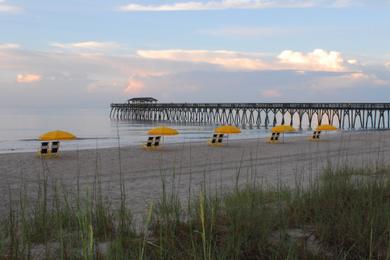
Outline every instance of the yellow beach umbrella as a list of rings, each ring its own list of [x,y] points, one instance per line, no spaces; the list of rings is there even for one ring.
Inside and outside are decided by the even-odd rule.
[[[235,126],[229,125],[225,125],[223,126],[222,126],[215,128],[214,132],[218,134],[226,134],[227,136],[227,144],[228,142],[228,135],[231,134],[237,134],[241,133],[241,129]]]
[[[276,126],[272,128],[272,132],[280,132],[278,133],[292,132],[296,131],[296,129],[289,125],[280,125]]]
[[[316,131],[334,131],[338,129],[335,126],[327,124],[323,125],[321,125],[316,128]]]
[[[65,131],[59,130],[54,130],[56,131],[51,131],[41,135],[39,138],[39,140],[43,141],[58,140],[72,140],[76,139],[76,136],[73,134]]]
[[[156,127],[158,128],[154,128],[148,131],[147,134],[149,135],[166,136],[177,135],[179,134],[177,130],[172,128],[164,127]]]
[[[236,134],[241,133],[241,129],[235,126],[229,125],[225,125],[223,126],[222,126],[215,128],[214,132],[220,134]]]
[[[292,132],[296,131],[296,129],[289,125],[279,125],[272,128],[272,130],[273,133],[283,133],[283,144],[284,142],[284,133],[288,132]]]

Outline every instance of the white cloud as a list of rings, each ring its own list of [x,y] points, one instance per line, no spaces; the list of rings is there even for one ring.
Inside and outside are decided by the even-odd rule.
[[[358,64],[358,61],[355,59],[348,59],[347,62],[349,64],[354,65]]]
[[[350,6],[355,5],[361,5],[363,4],[362,1],[354,0],[335,0],[330,6],[332,7],[341,8]]]
[[[20,47],[20,45],[12,43],[5,43],[1,44],[0,42],[0,50],[3,50],[16,49]]]
[[[36,82],[41,80],[41,75],[35,74],[18,74],[16,78],[16,82],[19,83],[31,83]]]
[[[214,36],[222,36],[227,37],[225,36],[244,37],[265,37],[286,36],[304,31],[300,28],[295,28],[273,27],[248,27],[234,26],[230,27],[211,29],[199,30],[199,33]]]
[[[366,0],[324,0],[320,1],[308,0],[218,0],[212,0],[210,1],[184,1],[165,4],[151,4],[147,5],[143,4],[130,3],[119,7],[119,11],[132,12],[153,12],[176,11],[191,11],[214,10],[237,9],[254,9],[277,8],[302,8],[319,7],[342,8],[357,5],[363,5]]]
[[[207,63],[221,66],[227,69],[250,70],[258,70],[266,68],[266,64],[262,61],[256,57],[248,57],[248,55],[242,54],[237,52],[221,50],[216,51],[200,50],[140,50],[136,52],[140,57],[150,59],[154,59],[175,61],[179,61],[199,63]]]
[[[264,53],[245,53],[223,50],[210,51],[206,50],[141,50],[137,51],[138,56],[148,59],[156,59],[180,62],[203,63],[218,65],[230,70],[286,70],[309,71],[345,71],[346,69],[341,53],[333,51],[328,51],[320,49],[316,49],[311,52],[306,53],[289,50],[284,50],[276,57],[268,57],[267,61],[263,60]]]
[[[332,51],[327,51],[320,49],[315,49],[314,51],[307,53],[289,50],[282,51],[278,56],[280,63],[286,65],[291,69],[304,70],[331,71],[342,71],[345,69],[343,65],[343,59],[340,52]]]
[[[260,0],[222,0],[220,1],[212,1],[204,2],[196,1],[178,2],[170,4],[156,5],[129,4],[120,7],[121,11],[133,12],[144,11],[190,11],[213,10],[236,9],[253,9],[276,8],[299,8],[312,7],[314,4],[314,2],[305,0],[296,0],[290,1],[286,0],[282,1]]]
[[[106,42],[88,41],[84,41],[84,42],[64,43],[52,43],[51,46],[62,49],[73,50],[110,50],[118,48],[121,46],[119,43],[113,42]]]
[[[22,9],[18,6],[9,4],[4,0],[0,0],[0,14],[1,12],[8,13],[16,13],[20,11]]]

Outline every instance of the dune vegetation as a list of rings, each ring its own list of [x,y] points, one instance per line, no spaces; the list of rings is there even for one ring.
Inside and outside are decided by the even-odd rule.
[[[298,183],[293,187],[278,185],[270,187],[255,183],[251,183],[220,194],[204,190],[184,200],[179,199],[172,188],[163,181],[163,191],[159,200],[150,205],[140,220],[136,221],[127,202],[124,187],[119,205],[115,208],[108,198],[103,198],[98,180],[88,192],[69,192],[53,181],[49,181],[45,173],[37,182],[34,199],[26,195],[31,193],[26,185],[21,185],[19,194],[10,191],[8,210],[1,219],[0,228],[0,251],[1,259],[265,259],[390,259],[390,170],[382,167],[377,169],[327,168],[321,176],[306,185]]]

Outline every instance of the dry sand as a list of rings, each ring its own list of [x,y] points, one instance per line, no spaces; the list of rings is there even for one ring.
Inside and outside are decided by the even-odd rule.
[[[330,163],[333,167],[349,165],[358,167],[381,164],[387,164],[390,157],[390,131],[369,131],[365,132],[342,132],[322,136],[323,140],[319,142],[308,141],[308,137],[291,136],[285,139],[285,143],[275,144],[268,144],[265,139],[238,140],[221,147],[210,147],[203,143],[189,143],[162,145],[161,150],[147,151],[139,146],[130,146],[118,148],[72,151],[61,152],[60,158],[42,160],[34,153],[0,154],[0,211],[4,211],[9,202],[9,192],[15,198],[19,196],[19,189],[22,182],[30,192],[27,196],[34,196],[37,182],[44,172],[48,174],[50,185],[55,181],[69,192],[75,192],[79,180],[81,191],[92,193],[93,184],[100,179],[103,194],[115,203],[120,197],[120,180],[123,179],[128,203],[134,213],[143,213],[150,201],[160,197],[163,179],[166,183],[169,190],[174,183],[176,193],[184,199],[188,197],[189,193],[196,194],[205,182],[209,191],[223,192],[235,187],[236,183],[243,185],[256,181],[269,185],[280,184],[293,185],[297,180],[307,182],[321,172]]]

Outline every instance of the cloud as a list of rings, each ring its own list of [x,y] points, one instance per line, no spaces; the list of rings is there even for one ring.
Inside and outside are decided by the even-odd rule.
[[[255,9],[278,8],[303,8],[320,7],[339,8],[343,8],[351,6],[369,4],[370,2],[363,0],[324,0],[320,1],[308,0],[221,0],[215,1],[184,1],[165,4],[150,4],[148,5],[132,3],[118,7],[120,11],[129,12],[149,12],[182,11],[192,11],[215,10],[238,9]]]
[[[7,4],[5,0],[0,0],[0,13],[16,13],[20,11],[21,11],[21,9],[20,7],[15,5]]]
[[[361,57],[358,64],[350,65],[346,62],[341,65],[346,68],[342,71],[318,70],[318,65],[311,67],[306,64],[300,69],[294,69],[298,65],[281,63],[276,53],[271,57],[255,52],[249,53],[225,51],[148,52],[131,55],[111,55],[107,53],[97,56],[85,56],[75,52],[35,51],[23,49],[5,49],[0,52],[0,106],[5,107],[23,106],[28,107],[40,107],[44,106],[67,107],[70,103],[76,107],[88,106],[92,107],[107,108],[111,102],[122,102],[133,96],[153,96],[164,102],[259,102],[259,99],[277,100],[281,102],[354,101],[384,100],[390,96],[390,75],[382,60],[369,61],[367,57]],[[34,88],[21,88],[19,82],[24,82],[26,87],[33,78],[28,74],[39,76],[40,81],[35,81]],[[244,66],[236,59],[249,60],[250,66]],[[260,61],[259,69],[253,69],[253,61]],[[308,56],[309,51],[301,53],[304,57]],[[42,98],[46,100],[43,105]],[[233,62],[234,67],[228,62]]]
[[[330,1],[329,7],[339,8],[343,8],[351,6],[363,6],[368,4],[372,4],[373,1],[365,0],[333,0],[335,1]],[[376,5],[377,4],[380,4],[381,1],[377,1]],[[386,4],[385,0],[383,4],[387,5]]]
[[[87,85],[87,89],[88,93],[109,93],[113,91],[113,89],[120,89],[123,87],[123,83],[119,80],[96,80]]]
[[[16,78],[16,82],[19,83],[31,83],[36,82],[41,80],[41,75],[35,74],[18,74]]]
[[[274,97],[278,97],[282,96],[282,94],[279,90],[275,89],[267,89],[262,91],[261,92],[261,96],[263,97],[270,98]]]
[[[304,29],[300,28],[295,28],[273,27],[248,27],[235,26],[231,27],[228,27],[213,29],[198,30],[199,34],[204,34],[213,36],[234,37],[266,37],[287,36],[304,31]]]
[[[347,62],[349,64],[354,65],[358,64],[358,61],[355,59],[348,59]]]
[[[320,49],[315,49],[314,51],[307,53],[300,52],[289,50],[285,50],[280,53],[278,57],[280,63],[286,65],[291,69],[306,70],[331,71],[342,71],[345,69],[343,65],[343,59],[341,53],[333,51],[327,51]]]
[[[180,61],[198,63],[207,63],[215,65],[219,65],[227,69],[250,70],[257,70],[266,68],[266,64],[258,58],[248,56],[237,52],[221,50],[214,51],[202,50],[140,50],[136,52],[140,57],[150,59],[154,59],[176,61]]]
[[[62,49],[71,50],[110,50],[115,49],[120,47],[122,46],[118,43],[114,42],[106,42],[88,41],[83,41],[85,42],[64,43],[52,43],[51,46]]]
[[[21,46],[20,45],[12,43],[5,43],[1,44],[0,42],[0,50],[6,50],[13,49],[17,49]]]
[[[145,87],[144,83],[142,81],[135,79],[130,78],[128,81],[126,89],[125,88],[124,93],[129,94],[137,94],[141,92]]]
[[[309,85],[311,89],[324,90],[324,91],[329,90],[336,90],[354,88],[361,87],[365,87],[369,89],[373,87],[378,87],[389,86],[390,80],[381,79],[377,75],[364,72],[350,72],[346,73],[336,74],[331,77],[327,76],[323,76],[315,78],[310,81]]]
[[[238,71],[209,70],[205,71],[192,71],[144,79],[145,85],[142,95],[154,96],[158,99],[168,102],[174,101],[183,102],[259,102],[259,96],[263,100],[283,102],[336,102],[357,101],[357,102],[385,100],[390,93],[390,81],[385,85],[372,84],[373,77],[345,72],[325,72],[309,71],[304,74],[299,74],[294,71],[279,70],[255,71]]]
[[[179,62],[206,63],[221,66],[226,69],[233,70],[286,70],[309,71],[345,71],[346,67],[341,53],[333,51],[328,51],[320,49],[316,49],[307,53],[289,50],[285,50],[275,57],[268,57],[265,61],[263,53],[245,53],[223,50],[210,51],[206,50],[141,50],[137,51],[138,56],[142,58],[164,60]]]
[[[314,6],[314,2],[302,0],[300,1],[296,0],[290,1],[275,1],[253,0],[222,0],[220,1],[208,1],[204,2],[196,1],[178,2],[170,4],[155,5],[130,4],[119,7],[120,11],[133,12],[146,11],[150,12],[167,11],[190,11],[213,10],[236,9],[253,9],[276,8],[302,8]]]

